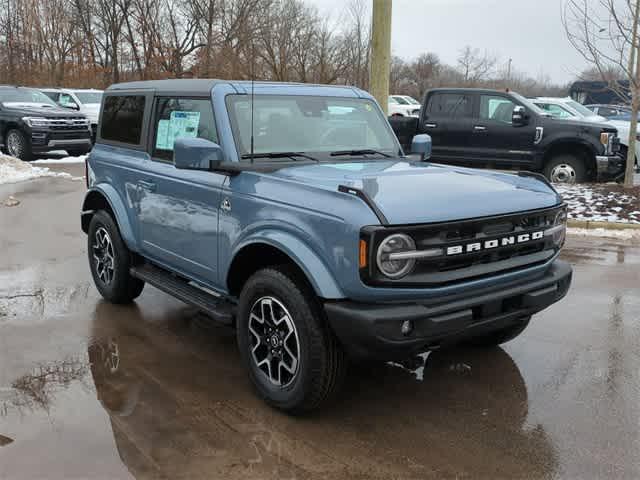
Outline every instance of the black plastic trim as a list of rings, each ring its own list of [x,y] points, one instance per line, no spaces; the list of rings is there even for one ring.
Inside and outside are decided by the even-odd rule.
[[[366,192],[360,189],[343,185],[339,185],[338,190],[339,192],[348,194],[353,195],[359,198],[369,206],[369,207],[374,213],[382,225],[386,226],[390,225],[387,219],[381,210],[377,206],[373,200],[366,194]]]

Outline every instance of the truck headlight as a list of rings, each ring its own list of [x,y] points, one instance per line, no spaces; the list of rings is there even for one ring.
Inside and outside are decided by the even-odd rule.
[[[22,121],[26,123],[29,127],[43,127],[47,126],[48,122],[48,120],[44,118],[38,117],[22,117]]]
[[[564,243],[566,235],[566,231],[567,217],[566,209],[562,208],[556,215],[553,226],[545,231],[544,234],[547,237],[552,237],[553,242],[555,246],[561,247]]]
[[[416,246],[414,240],[406,234],[393,234],[384,239],[378,248],[376,258],[376,262],[379,269],[384,275],[390,278],[395,279],[401,278],[410,272],[414,267],[416,262],[415,258],[399,259],[391,259],[390,256],[393,253],[408,251],[415,251]]]

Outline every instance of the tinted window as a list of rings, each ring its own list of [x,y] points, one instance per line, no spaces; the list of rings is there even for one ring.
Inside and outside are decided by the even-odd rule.
[[[505,97],[499,96],[481,95],[480,104],[480,118],[486,120],[491,120],[503,123],[512,124],[512,115],[515,105],[512,101]]]
[[[153,157],[168,160],[172,160],[175,140],[179,138],[194,137],[206,139],[218,144],[218,140],[210,98],[204,99],[172,98],[164,97],[158,98],[154,125],[155,133],[154,142]]]
[[[462,116],[464,117],[471,116],[472,110],[472,102],[469,96],[462,94],[435,94],[430,97],[427,111],[428,115],[436,117],[457,117]]]
[[[105,99],[102,116],[101,131],[101,139],[137,145],[140,145],[145,104],[145,97],[140,95],[131,95],[127,96],[109,96]]]

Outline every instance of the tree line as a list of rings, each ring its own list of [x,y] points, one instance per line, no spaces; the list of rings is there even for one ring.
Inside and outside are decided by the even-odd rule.
[[[167,78],[189,78],[254,79],[352,85],[368,90],[370,45],[370,13],[368,0],[348,0],[341,11],[328,18],[321,16],[317,9],[301,0],[0,0],[0,83],[41,86],[105,87],[114,82]],[[440,86],[483,86],[495,88],[511,88],[527,95],[566,93],[566,87],[554,85],[546,78],[533,79],[510,69],[507,77],[498,58],[465,46],[455,65],[447,65],[431,52],[410,61],[394,56],[391,72],[391,91],[420,98],[428,88]]]

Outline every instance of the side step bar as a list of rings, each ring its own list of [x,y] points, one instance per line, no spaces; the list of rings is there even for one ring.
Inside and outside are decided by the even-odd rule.
[[[144,281],[164,292],[169,294],[182,301],[199,309],[211,317],[217,322],[228,325],[232,324],[234,316],[234,305],[227,301],[190,284],[189,282],[158,267],[148,264],[144,264],[130,268],[130,274],[134,277]]]

